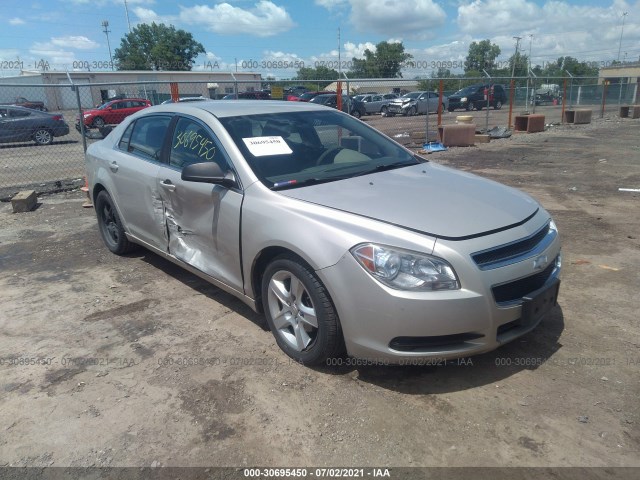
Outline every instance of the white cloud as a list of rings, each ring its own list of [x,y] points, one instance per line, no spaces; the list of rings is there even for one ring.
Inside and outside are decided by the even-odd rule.
[[[21,25],[25,24],[25,21],[18,17],[14,17],[7,22],[11,25],[17,26],[15,25]]]
[[[373,32],[384,35],[403,36],[414,38],[429,38],[435,35],[433,31],[444,24],[446,18],[446,14],[443,8],[433,0],[315,0],[316,4],[329,10],[348,5],[350,6],[349,21],[361,32]]]
[[[635,59],[640,53],[638,46],[640,39],[640,19],[637,13],[640,9],[640,0],[633,3],[620,0],[615,0],[608,5],[600,6],[573,4],[560,0],[548,0],[539,5],[530,0],[476,0],[458,7],[457,23],[461,32],[477,39],[489,38],[501,47],[503,57],[508,58],[515,50],[514,36],[522,37],[520,45],[524,52],[528,54],[530,38],[528,34],[533,34],[532,49],[533,64],[555,60],[559,56],[569,55],[582,60],[611,60],[617,57],[621,27],[621,17],[623,10],[629,12],[625,26],[622,51],[629,50]]]
[[[54,46],[63,48],[67,48],[83,50],[90,50],[99,47],[99,44],[95,42],[84,36],[66,36],[62,37],[52,37],[50,43]]]
[[[132,9],[135,16],[139,19],[139,23],[143,23],[150,24],[155,22],[157,24],[168,24],[170,25],[176,23],[177,16],[162,16],[157,14],[154,10],[142,7],[136,7]]]
[[[290,30],[295,24],[286,9],[268,0],[261,0],[251,9],[245,9],[225,3],[221,3],[211,7],[204,5],[198,5],[191,7],[182,7],[179,17],[180,21],[186,24],[201,25],[216,33],[223,34],[244,34],[262,37],[272,36]]]
[[[315,4],[330,10],[334,9],[334,8],[343,6],[347,4],[347,0],[315,0]]]

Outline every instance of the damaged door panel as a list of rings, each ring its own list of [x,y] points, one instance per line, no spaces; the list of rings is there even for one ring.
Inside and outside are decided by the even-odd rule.
[[[241,273],[240,260],[240,215],[243,196],[240,191],[221,186],[204,183],[185,182],[181,178],[182,168],[192,163],[215,162],[225,171],[229,171],[231,167],[217,140],[210,131],[197,121],[187,118],[179,118],[176,124],[169,153],[169,165],[160,166],[156,180],[157,190],[162,198],[169,253],[182,261],[215,278],[223,280],[229,285],[241,291],[243,287]]]

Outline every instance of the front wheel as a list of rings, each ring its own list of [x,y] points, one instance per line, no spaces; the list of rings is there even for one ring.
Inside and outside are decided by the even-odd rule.
[[[499,100],[495,102],[494,109],[496,110],[500,110],[502,107],[502,102]]]
[[[100,117],[97,117],[93,120],[92,125],[97,128],[101,128],[104,127],[105,123],[104,119]]]
[[[388,113],[388,108],[387,106],[383,106],[380,111],[381,115],[386,116]]]
[[[405,113],[406,116],[413,116],[417,114],[417,110],[415,106],[408,108]]]
[[[262,279],[262,301],[266,319],[279,347],[290,357],[304,365],[319,365],[343,354],[344,344],[337,314],[326,289],[307,264],[292,255],[285,255],[276,258],[267,266]]]
[[[135,249],[135,244],[128,241],[123,227],[110,195],[104,190],[97,195],[95,206],[100,234],[105,244],[110,251],[115,254],[120,255],[127,253]]]
[[[359,119],[361,118],[361,114],[360,111],[356,109],[351,112],[352,116]]]

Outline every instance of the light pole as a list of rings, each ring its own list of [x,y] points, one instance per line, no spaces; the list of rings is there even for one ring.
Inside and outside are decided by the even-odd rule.
[[[620,37],[619,44],[619,48],[617,58],[618,62],[620,60],[621,48],[621,46],[623,35],[625,20],[625,19],[628,14],[628,12],[623,12],[622,17],[622,24]]]
[[[128,27],[129,33],[131,33],[131,26],[130,22],[129,13],[128,7],[127,0],[124,0],[124,4],[125,8],[126,16]]]
[[[109,24],[108,20],[103,20],[101,25],[105,29],[103,30],[106,36],[108,45],[110,60],[110,64],[112,71],[113,69],[113,62],[111,50],[110,45],[109,36],[110,30],[108,30]]]
[[[529,48],[528,69],[529,73],[531,71],[531,67],[532,63],[531,64],[532,44],[533,34],[529,34],[530,42]],[[527,81],[527,94],[526,92],[527,101],[526,99],[527,105],[526,109],[528,110],[529,96],[529,80],[530,76],[528,74]],[[536,90],[532,89],[531,96],[533,98],[535,98],[535,91]]]

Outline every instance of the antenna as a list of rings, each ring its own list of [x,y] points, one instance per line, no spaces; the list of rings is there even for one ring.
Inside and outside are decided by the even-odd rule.
[[[107,40],[109,52],[111,69],[113,70],[113,61],[110,44],[109,37],[109,33],[112,32],[108,29],[109,25],[109,24],[108,20],[103,20],[101,24],[104,29],[103,32],[105,33]]]
[[[127,0],[124,0],[124,4],[125,8],[126,16],[128,27],[129,33],[131,33],[131,25],[129,15]]]

